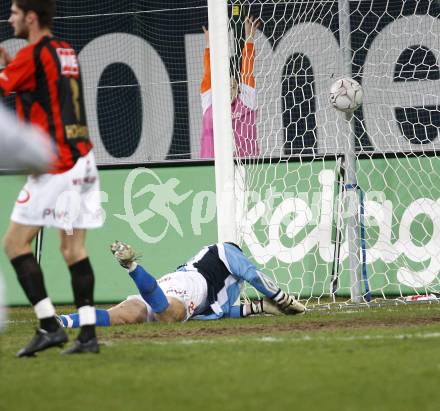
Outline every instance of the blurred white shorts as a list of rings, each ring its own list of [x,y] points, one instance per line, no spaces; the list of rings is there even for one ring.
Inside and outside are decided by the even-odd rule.
[[[93,153],[91,150],[87,155],[78,159],[74,167],[66,172],[58,174],[44,174],[37,176],[29,176],[25,185],[19,194],[11,216],[12,221],[24,225],[54,227],[66,230],[68,232],[74,229],[88,229],[101,227],[103,223],[103,211],[101,207],[101,197],[98,173]]]

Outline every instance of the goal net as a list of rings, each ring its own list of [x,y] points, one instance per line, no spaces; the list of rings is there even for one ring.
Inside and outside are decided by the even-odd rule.
[[[311,305],[351,301],[354,289],[363,301],[402,298],[411,295],[424,296],[440,292],[440,166],[437,154],[440,119],[439,105],[440,85],[439,57],[440,37],[440,2],[425,0],[382,0],[360,1],[334,0],[228,0],[229,25],[232,75],[240,82],[240,90],[252,94],[248,59],[243,59],[246,15],[256,17],[261,22],[254,37],[255,63],[253,68],[256,98],[252,115],[237,124],[238,112],[233,112],[233,123],[241,136],[242,150],[236,158],[236,198],[240,243],[258,265],[284,288]],[[54,25],[54,35],[69,41],[78,52],[83,74],[85,106],[98,165],[129,164],[133,165],[174,160],[199,160],[202,156],[200,140],[202,117],[200,89],[205,43],[202,27],[208,23],[207,0],[68,1],[59,0]],[[364,103],[350,124],[330,106],[328,94],[331,84],[340,77],[354,77],[364,89]],[[13,55],[25,42],[14,38],[8,22],[10,3],[6,1],[0,8],[0,43]],[[349,178],[347,168],[353,161],[356,169],[355,178]],[[244,62],[247,79],[246,88],[239,73]],[[347,228],[355,219],[355,234]]]
[[[256,137],[259,152],[236,156],[236,199],[240,213],[237,219],[240,241],[264,272],[273,276],[279,285],[311,306],[332,303],[346,304],[353,301],[353,289],[357,290],[359,302],[403,301],[434,298],[440,290],[440,163],[438,158],[440,115],[439,107],[440,83],[439,53],[440,37],[439,3],[427,1],[291,1],[258,0],[231,2],[230,30],[234,35],[234,61],[240,61],[245,37],[243,23],[245,16],[254,16],[261,22],[254,39],[257,107],[256,136],[245,135],[249,142]],[[363,105],[354,114],[350,123],[329,104],[329,88],[340,77],[352,77],[362,85],[364,93]],[[356,178],[348,177],[344,171],[352,160]],[[356,222],[355,231],[349,232],[350,217]]]

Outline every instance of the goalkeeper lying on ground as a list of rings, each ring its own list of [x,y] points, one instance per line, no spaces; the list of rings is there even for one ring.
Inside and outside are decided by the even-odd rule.
[[[148,321],[177,322],[191,319],[208,320],[226,317],[235,318],[264,313],[277,314],[299,314],[305,312],[305,307],[294,298],[283,291],[270,279],[262,273],[247,259],[238,246],[232,243],[221,243],[205,247],[194,257],[174,272],[163,276],[157,280],[136,262],[136,253],[132,247],[120,241],[111,244],[111,250],[120,265],[126,269],[138,288],[140,294],[130,296],[124,301],[108,310],[96,310],[97,320],[96,325],[101,326],[142,323]],[[244,281],[248,282],[267,298],[240,305],[234,305],[240,293],[240,288]],[[65,327],[74,328],[79,327],[79,318],[77,313],[59,317]]]

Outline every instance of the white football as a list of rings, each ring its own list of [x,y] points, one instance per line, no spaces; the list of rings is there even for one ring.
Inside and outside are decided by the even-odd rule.
[[[363,91],[361,86],[358,82],[351,78],[343,78],[338,80],[333,83],[330,89],[330,101],[334,108],[344,112],[352,112],[358,108],[362,104],[363,96]]]

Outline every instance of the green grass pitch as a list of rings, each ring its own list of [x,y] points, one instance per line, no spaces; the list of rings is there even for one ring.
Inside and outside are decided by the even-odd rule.
[[[240,411],[247,410],[356,410],[415,410],[426,411],[439,409],[437,394],[440,381],[440,304],[399,306],[353,311],[311,312],[299,317],[264,317],[206,322],[191,321],[183,324],[150,324],[99,328],[102,349],[100,355],[60,356],[58,348],[41,353],[36,358],[16,359],[13,354],[29,340],[36,323],[30,308],[15,308],[10,311],[8,329],[1,335],[0,362],[0,410],[10,411],[93,410],[113,411],[210,410]],[[70,307],[59,307],[58,312],[70,311]],[[76,334],[76,330],[68,332],[72,340]]]

